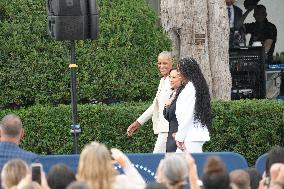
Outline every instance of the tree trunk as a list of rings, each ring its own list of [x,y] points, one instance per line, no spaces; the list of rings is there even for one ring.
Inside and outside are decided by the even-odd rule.
[[[224,0],[161,0],[161,14],[160,12],[161,19],[161,23],[173,43],[173,53],[176,59],[183,58],[189,56],[197,60],[208,84],[211,96],[214,99],[230,99],[231,87],[231,77],[229,69],[229,60],[228,56],[229,44],[229,29],[228,20],[226,12],[226,8]]]

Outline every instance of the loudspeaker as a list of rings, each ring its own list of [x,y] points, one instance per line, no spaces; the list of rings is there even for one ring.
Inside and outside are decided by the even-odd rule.
[[[98,8],[96,0],[47,0],[47,9],[48,33],[50,37],[56,40],[76,40],[93,39],[97,39],[99,35],[99,19]]]

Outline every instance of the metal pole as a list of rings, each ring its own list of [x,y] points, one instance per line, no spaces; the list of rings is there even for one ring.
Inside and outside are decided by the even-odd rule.
[[[73,152],[76,154],[80,153],[79,152],[78,139],[80,131],[81,133],[80,125],[76,122],[78,121],[77,114],[77,99],[76,80],[76,70],[78,66],[75,63],[75,41],[73,40],[71,41],[70,42],[70,63],[69,65],[71,77],[70,83],[71,81],[71,101],[72,115],[72,119],[71,132],[73,136]]]

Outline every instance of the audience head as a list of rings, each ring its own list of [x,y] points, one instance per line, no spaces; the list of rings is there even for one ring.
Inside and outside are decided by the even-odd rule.
[[[284,147],[273,147],[268,153],[267,159],[266,162],[266,176],[269,177],[270,175],[270,170],[271,166],[275,163],[284,163]]]
[[[265,6],[261,5],[257,5],[254,9],[254,13],[253,15],[256,21],[257,22],[261,22],[265,21],[265,20],[267,16],[267,14]]]
[[[158,64],[157,62],[158,68],[161,74],[165,77],[167,77],[168,76],[171,69],[172,69],[173,63],[172,57],[170,52],[166,51],[164,51],[160,53],[158,57]]]
[[[244,170],[249,174],[250,178],[250,185],[251,189],[258,189],[259,185],[259,183],[262,178],[261,174],[254,168],[249,168]]]
[[[201,122],[203,126],[207,126],[209,130],[210,129],[212,122],[212,117],[210,99],[209,89],[206,81],[197,62],[192,58],[184,58],[180,60],[179,60],[177,65],[177,69],[182,79],[182,83],[192,82],[193,85],[196,91],[195,98],[196,96],[195,107],[195,120],[197,120]]]
[[[17,144],[19,144],[20,140],[23,136],[23,134],[24,134],[21,120],[17,115],[11,114],[7,114],[2,120],[0,126],[0,141],[4,141],[13,142]]]
[[[73,172],[67,165],[63,164],[55,164],[49,171],[47,177],[47,181],[50,188],[51,189],[64,189],[72,182],[76,180],[75,175]]]
[[[104,144],[101,144],[96,142],[92,142],[92,143],[85,146],[80,155],[79,163],[78,165],[77,180],[81,181],[85,181],[89,186],[91,188],[110,188],[110,187],[114,181],[115,177],[117,173],[113,167],[110,151],[108,150]]]
[[[229,174],[230,178],[230,182],[235,184],[238,188],[239,189],[250,189],[250,177],[248,173],[246,171],[239,169],[240,170],[235,170],[233,171]]]
[[[17,185],[22,179],[26,177],[26,176],[29,172],[29,168],[26,162],[22,160],[18,159],[12,159],[14,160],[9,160],[4,166],[1,173],[1,179],[3,188],[6,189],[10,188]]]
[[[210,156],[206,161],[206,163],[203,172],[203,183],[204,189],[229,189],[230,185],[230,180],[229,175],[226,169],[224,164],[220,158],[216,156]]]
[[[152,182],[154,183],[150,183],[146,185],[145,189],[167,189],[165,185],[161,184],[162,183]]]
[[[160,174],[162,178],[161,179],[162,183],[164,183],[167,188],[170,186],[175,186],[175,188],[183,188],[186,184],[187,183],[186,181],[188,174],[188,168],[187,163],[183,155],[181,154],[172,153],[168,153],[162,162],[162,164],[160,168]]]
[[[91,189],[85,182],[81,181],[75,181],[71,183],[67,186],[67,189]]]

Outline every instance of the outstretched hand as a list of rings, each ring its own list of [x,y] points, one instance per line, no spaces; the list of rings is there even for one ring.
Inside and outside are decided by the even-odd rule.
[[[127,134],[128,136],[132,136],[133,134],[141,125],[138,121],[136,121],[132,123],[127,129]]]
[[[114,160],[120,165],[124,168],[125,168],[130,165],[131,165],[131,163],[127,156],[121,151],[119,149],[113,148],[109,151],[111,151],[111,155]]]

